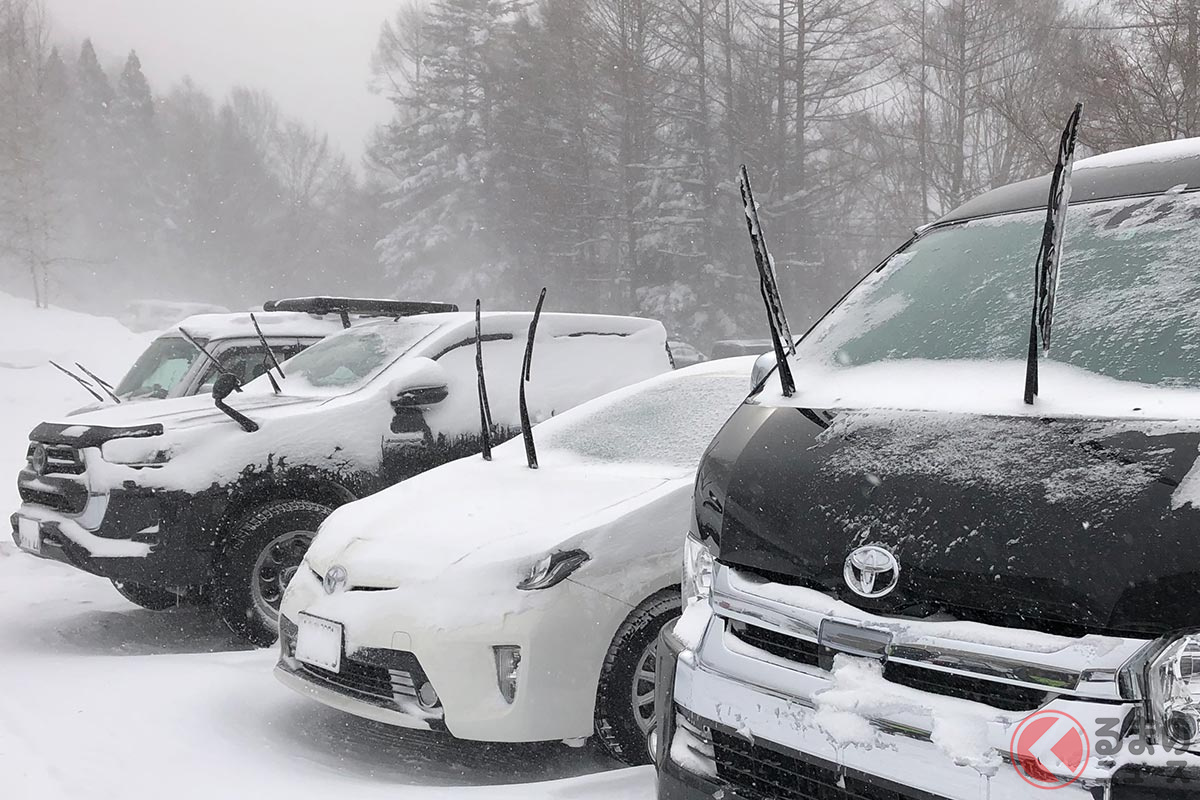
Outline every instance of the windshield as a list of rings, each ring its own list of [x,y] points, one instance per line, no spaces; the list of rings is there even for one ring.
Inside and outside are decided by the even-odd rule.
[[[311,346],[287,362],[286,369],[288,390],[293,391],[303,384],[319,389],[353,389],[365,384],[437,328],[437,324],[400,319],[366,324],[342,331]]]
[[[164,336],[153,341],[137,360],[115,389],[116,395],[130,397],[149,396],[164,398],[187,374],[200,353],[194,346],[181,337],[173,336]]]
[[[682,468],[694,468],[720,428],[749,392],[748,373],[733,375],[709,374],[674,376],[672,380],[659,381],[635,394],[618,398],[603,408],[573,415],[536,433],[538,443],[550,449],[570,452],[589,461],[662,464]]]
[[[1200,384],[1200,277],[1195,254],[1200,251],[1200,194],[1166,194],[1162,196],[1072,205],[1068,216],[1049,358],[1108,377],[1147,384],[1194,387]],[[838,367],[900,359],[1023,360],[1027,347],[1035,262],[1046,212],[1038,210],[957,224],[928,233],[871,275],[798,346],[800,356]]]

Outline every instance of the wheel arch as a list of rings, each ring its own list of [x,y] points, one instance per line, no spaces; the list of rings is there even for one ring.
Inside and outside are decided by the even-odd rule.
[[[358,499],[357,495],[342,482],[329,475],[296,473],[272,473],[256,476],[239,482],[231,493],[220,515],[217,533],[218,538],[224,536],[230,525],[246,514],[267,503],[282,500],[306,500],[328,506],[333,509]]]

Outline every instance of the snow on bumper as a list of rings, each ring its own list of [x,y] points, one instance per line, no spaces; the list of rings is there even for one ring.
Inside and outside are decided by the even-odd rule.
[[[757,763],[777,777],[792,770],[817,784],[826,778],[840,789],[849,780],[869,797],[938,798],[986,797],[992,800],[1040,798],[1045,789],[1031,784],[1012,763],[1013,734],[1030,712],[1007,712],[983,704],[935,695],[886,682],[873,660],[839,656],[832,671],[804,668],[749,648],[728,634],[724,622],[705,606],[692,609],[691,627],[703,629],[702,639],[664,633],[660,646],[660,671],[672,677],[660,690],[657,712],[663,743],[659,756],[659,800],[699,800],[723,788],[730,797],[746,785],[735,776],[753,774]],[[1054,797],[1093,800],[1098,797],[1137,800],[1187,794],[1180,784],[1200,781],[1200,757],[1131,747],[1098,747],[1091,741],[1085,765],[1074,781],[1058,787]],[[1112,718],[1128,718],[1135,705],[1058,697],[1039,710],[1069,713],[1087,732],[1110,729]]]
[[[300,611],[344,624],[346,655],[352,660],[357,652],[411,654],[436,691],[440,701],[441,723],[455,737],[485,741],[539,741],[582,738],[592,735],[596,689],[604,656],[619,625],[632,609],[622,603],[568,580],[543,591],[525,592],[512,588],[500,596],[481,591],[475,581],[442,577],[439,581],[390,590],[348,591],[326,596],[319,580],[305,564],[290,584],[281,608],[285,619],[294,625]],[[413,704],[406,710],[380,707],[366,699],[305,679],[303,670],[288,676],[286,663],[276,672],[286,684],[334,707],[383,722],[411,727],[428,727],[428,713]],[[499,690],[495,646],[516,646],[522,650],[514,702],[507,703]]]
[[[60,535],[83,550],[90,558],[141,558],[150,554],[152,548],[149,544],[133,541],[100,537],[85,528],[78,520],[42,506],[27,503],[22,504],[14,516],[35,520],[43,530]]]

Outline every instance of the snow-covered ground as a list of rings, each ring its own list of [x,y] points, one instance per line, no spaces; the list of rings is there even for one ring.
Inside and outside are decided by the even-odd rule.
[[[391,800],[652,798],[654,781],[651,768],[621,769],[591,749],[572,750],[557,744],[511,746],[458,742],[442,736],[394,729],[349,717],[292,694],[273,679],[274,650],[243,650],[218,623],[194,608],[154,614],[123,601],[106,581],[17,552],[8,535],[7,514],[18,505],[14,476],[24,457],[28,430],[41,419],[89,402],[85,392],[45,363],[49,358],[70,367],[76,359],[111,381],[120,376],[150,337],[132,334],[113,321],[56,309],[36,311],[29,302],[0,294],[0,497],[4,518],[0,536],[0,796],[6,800],[213,798],[261,796],[387,798]]]

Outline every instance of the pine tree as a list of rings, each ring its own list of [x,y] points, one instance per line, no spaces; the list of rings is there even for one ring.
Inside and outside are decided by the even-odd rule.
[[[154,117],[154,102],[149,85],[143,73],[140,61],[135,51],[130,51],[118,83],[115,96],[116,102],[114,109],[125,125],[139,125],[145,128],[150,126]]]
[[[79,103],[90,115],[99,116],[106,114],[114,98],[114,93],[108,78],[100,64],[90,38],[83,41],[76,69],[77,82],[79,89]]]

